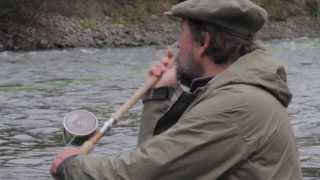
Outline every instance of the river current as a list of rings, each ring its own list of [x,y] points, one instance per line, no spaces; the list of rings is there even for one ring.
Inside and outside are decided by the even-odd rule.
[[[159,59],[159,49],[152,47],[141,47],[143,48],[109,49],[86,49],[82,48],[67,50],[60,50],[25,52],[0,52],[0,180],[41,180],[50,179],[49,170],[50,164],[56,151],[61,150],[64,146],[62,139],[62,119],[68,112],[79,109],[85,109],[94,113],[102,124],[121,104],[125,102],[142,83],[148,67],[153,62]],[[320,51],[320,39],[313,39],[304,38],[294,40],[265,42],[263,46],[273,54],[275,58],[286,66],[288,74],[288,82],[294,97],[289,109],[289,114],[301,155],[300,160],[302,165],[305,180],[313,180],[320,179]],[[136,145],[140,114],[142,106],[140,102],[130,110],[130,111],[117,126],[112,129],[99,143],[93,154],[104,155],[117,154],[131,149]]]

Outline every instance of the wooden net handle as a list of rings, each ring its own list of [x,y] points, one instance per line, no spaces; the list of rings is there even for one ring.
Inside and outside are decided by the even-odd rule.
[[[156,84],[160,78],[155,76],[153,76],[144,82],[143,86],[138,89],[127,101],[127,102],[122,105],[116,112],[111,115],[112,119],[115,121],[119,120],[126,112],[142,98],[142,96],[146,94],[146,92]],[[80,147],[81,154],[87,154],[91,152],[97,142],[101,139],[103,135],[105,130],[101,131],[97,131],[93,136]]]

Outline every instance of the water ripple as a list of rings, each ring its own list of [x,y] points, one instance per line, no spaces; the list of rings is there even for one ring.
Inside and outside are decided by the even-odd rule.
[[[0,179],[17,180],[50,179],[48,169],[55,152],[64,148],[62,141],[62,119],[68,112],[78,109],[85,109],[93,112],[98,118],[101,125],[141,84],[148,67],[156,59],[155,55],[158,50],[154,48],[113,49],[85,49],[81,48],[72,50],[60,50],[36,52],[23,52],[19,53],[9,52],[0,52],[0,115],[2,119],[0,123]],[[292,41],[273,41],[265,44],[266,48],[274,54],[277,59],[287,67],[288,73],[288,82],[294,96],[292,103],[289,108],[289,115],[297,138],[305,180],[319,179],[320,175],[320,86],[319,82],[320,72],[320,63],[319,59],[320,47],[320,39],[308,39],[304,38]],[[130,111],[114,129],[105,136],[95,149],[95,153],[103,155],[115,154],[130,150],[136,145],[141,107],[140,103]]]

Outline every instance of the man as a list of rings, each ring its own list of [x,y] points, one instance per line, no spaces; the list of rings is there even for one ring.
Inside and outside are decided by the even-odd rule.
[[[144,107],[139,138],[139,146],[128,154],[124,154],[118,157],[96,157],[80,155],[77,149],[68,149],[59,154],[54,161],[51,171],[53,175],[62,179],[75,180],[88,179],[125,180],[225,180],[296,180],[301,179],[298,155],[295,139],[290,126],[286,109],[291,99],[291,95],[286,84],[286,74],[284,68],[271,60],[270,56],[263,50],[254,44],[254,36],[266,21],[267,13],[261,8],[247,0],[186,0],[174,6],[169,14],[182,18],[182,28],[179,40],[179,54],[175,58],[170,50],[160,63],[151,67],[148,79],[152,76],[162,76],[160,80],[144,99]],[[178,91],[180,82],[183,87],[184,91]]]

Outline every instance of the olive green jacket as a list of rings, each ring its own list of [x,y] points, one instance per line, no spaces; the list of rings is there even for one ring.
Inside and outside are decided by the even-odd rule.
[[[154,128],[161,115],[168,109],[169,101],[163,100],[147,101],[144,107],[139,144],[137,148],[126,154],[116,157],[105,157],[79,156],[67,162],[62,170],[67,180],[86,180],[90,179],[101,180],[213,180],[301,180],[301,174],[297,148],[286,110],[291,98],[286,82],[286,74],[284,68],[271,60],[268,54],[262,50],[257,50],[242,57],[226,70],[211,80],[204,86],[196,90],[196,98],[173,126],[160,134],[153,136]]]

